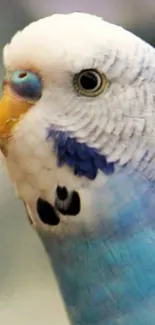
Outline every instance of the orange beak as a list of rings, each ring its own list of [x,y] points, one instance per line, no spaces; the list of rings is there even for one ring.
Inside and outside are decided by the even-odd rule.
[[[7,151],[7,147],[9,138],[12,136],[12,132],[14,128],[14,127],[23,116],[30,108],[33,104],[33,103],[19,97],[15,94],[12,91],[9,87],[9,85],[5,85],[4,88],[2,97],[0,101],[0,148],[5,155],[6,155]]]

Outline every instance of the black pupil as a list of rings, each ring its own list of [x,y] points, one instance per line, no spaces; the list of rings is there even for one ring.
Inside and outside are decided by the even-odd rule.
[[[87,72],[83,73],[80,77],[80,81],[79,79],[80,87],[81,85],[83,89],[87,90],[91,90],[96,89],[96,88],[98,84],[98,79],[96,75],[91,72]]]

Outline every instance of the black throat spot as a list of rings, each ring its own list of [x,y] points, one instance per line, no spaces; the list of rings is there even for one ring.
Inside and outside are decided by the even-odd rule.
[[[59,224],[60,220],[60,219],[53,206],[46,201],[40,198],[37,201],[37,202],[36,206],[39,217],[42,222],[48,225],[55,226]]]

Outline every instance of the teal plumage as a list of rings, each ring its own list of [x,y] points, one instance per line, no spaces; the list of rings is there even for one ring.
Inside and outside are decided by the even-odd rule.
[[[92,212],[98,220],[98,221],[92,232],[87,231],[86,226],[82,228],[80,234],[72,236],[53,236],[41,233],[41,237],[45,246],[59,281],[60,287],[72,319],[73,324],[88,325],[86,324],[107,325],[116,325],[120,324],[125,325],[154,325],[155,317],[154,302],[155,304],[155,219],[154,215],[155,207],[154,193],[155,189],[153,184],[144,179],[137,172],[130,174],[125,167],[123,171],[110,177],[107,183],[96,191],[92,191]]]

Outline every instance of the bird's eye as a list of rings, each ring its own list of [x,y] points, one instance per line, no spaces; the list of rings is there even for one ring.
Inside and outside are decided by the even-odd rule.
[[[15,92],[20,96],[32,100],[37,100],[41,97],[42,91],[42,83],[40,78],[39,77],[39,76],[32,72],[24,70],[18,70],[13,73],[11,77],[10,83],[13,90]]]
[[[89,70],[84,70],[74,76],[73,83],[74,87],[76,90],[76,91],[85,96],[90,97],[96,96],[102,93],[105,89],[108,83],[106,76],[104,74],[92,69],[87,69]]]

